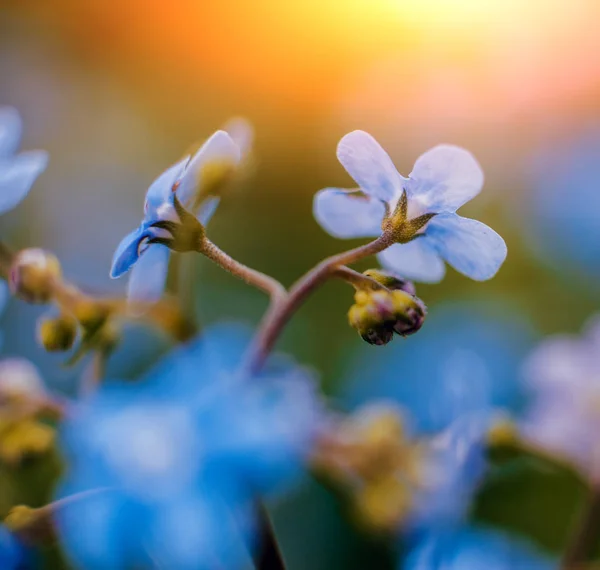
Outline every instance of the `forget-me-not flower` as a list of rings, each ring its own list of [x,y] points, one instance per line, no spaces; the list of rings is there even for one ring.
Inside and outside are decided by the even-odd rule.
[[[401,176],[389,156],[371,135],[361,131],[354,131],[344,136],[338,145],[337,154],[339,160],[359,186],[359,190],[328,188],[316,193],[314,204],[314,215],[323,228],[337,238],[378,237],[385,228],[394,228],[396,243],[378,255],[383,265],[407,278],[424,282],[439,282],[445,274],[444,260],[458,271],[475,280],[486,280],[494,276],[506,258],[507,250],[504,240],[493,230],[481,222],[459,216],[455,211],[476,196],[482,188],[484,177],[480,166],[469,152],[456,146],[440,145],[420,156],[408,178]]]
[[[600,317],[596,316],[589,321],[581,337],[570,335],[557,335],[542,342],[533,352],[525,364],[525,377],[533,399],[522,422],[522,431],[525,438],[553,453],[573,462],[591,476],[600,475],[600,445],[597,435],[600,428]]]
[[[234,169],[240,161],[240,149],[226,131],[216,131],[193,156],[187,156],[161,174],[150,186],[146,195],[143,220],[139,227],[124,238],[118,246],[113,258],[111,277],[116,278],[132,269],[128,287],[128,296],[133,301],[154,302],[162,295],[166,279],[170,254],[170,249],[183,250],[199,245],[191,243],[179,243],[195,239],[194,232],[201,229],[211,218],[219,202],[219,197],[203,191],[203,186],[213,183],[216,168],[220,171]],[[201,226],[194,227],[194,215]]]
[[[524,541],[490,529],[473,527],[464,527],[448,532],[440,532],[424,535],[410,551],[399,568],[407,570],[552,570],[557,567],[556,563],[532,546]]]
[[[0,214],[7,212],[19,204],[26,196],[37,178],[47,166],[48,158],[47,153],[43,151],[29,151],[16,154],[22,132],[22,125],[20,117],[17,111],[10,107],[0,107]]]
[[[98,488],[98,492],[70,502],[60,513],[59,528],[67,553],[84,568],[126,568],[149,565],[182,569],[238,568],[246,559],[255,537],[255,500],[272,492],[281,491],[302,473],[303,465],[321,428],[321,407],[312,377],[289,360],[274,358],[260,375],[250,378],[237,371],[246,339],[234,326],[211,329],[203,337],[171,355],[139,385],[107,385],[72,414],[64,429],[63,446],[70,469],[62,486],[61,497]]]

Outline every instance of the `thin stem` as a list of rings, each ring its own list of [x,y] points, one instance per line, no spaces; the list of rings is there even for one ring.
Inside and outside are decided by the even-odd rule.
[[[285,570],[285,566],[282,555],[278,546],[273,527],[269,516],[264,506],[259,505],[258,509],[259,521],[259,543],[255,559],[255,563],[257,570]]]
[[[588,560],[597,542],[600,523],[600,483],[596,482],[592,485],[589,500],[583,511],[581,519],[577,528],[569,544],[568,545],[560,566],[561,570],[575,570],[582,567]]]
[[[385,233],[374,241],[354,249],[329,257],[321,262],[297,281],[290,289],[287,297],[283,302],[272,305],[265,315],[250,348],[247,358],[246,365],[251,372],[255,372],[260,369],[284,327],[294,313],[311,293],[336,272],[339,267],[354,263],[364,258],[381,252],[393,243],[393,237]]]
[[[83,398],[91,396],[98,388],[101,384],[105,377],[106,371],[106,364],[108,355],[105,350],[95,350],[92,355],[92,359],[90,363],[89,368],[85,371],[83,380],[81,386],[81,395]]]
[[[200,252],[227,271],[238,278],[270,295],[273,306],[284,300],[287,296],[286,290],[281,283],[269,276],[242,264],[234,259],[222,250],[207,238],[204,237],[200,248]]]
[[[11,249],[7,245],[0,241],[0,273],[6,277],[8,277],[9,271],[14,259],[15,255]]]
[[[337,277],[347,282],[352,285],[357,289],[370,289],[374,290],[383,289],[383,290],[387,289],[386,287],[374,279],[345,266],[341,266],[335,268],[332,272],[332,277]]]

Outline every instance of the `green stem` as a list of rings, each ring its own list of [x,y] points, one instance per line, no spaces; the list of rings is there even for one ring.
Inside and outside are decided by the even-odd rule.
[[[379,253],[394,243],[393,237],[385,233],[374,241],[354,249],[329,257],[321,262],[297,281],[291,288],[286,298],[281,302],[273,304],[264,316],[258,331],[250,347],[245,364],[252,373],[259,370],[276,342],[284,327],[291,317],[309,295],[330,277],[336,273],[341,266],[354,263],[364,258]]]

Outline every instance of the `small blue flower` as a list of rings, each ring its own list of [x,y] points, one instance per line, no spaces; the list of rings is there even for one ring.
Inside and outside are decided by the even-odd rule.
[[[48,160],[47,153],[42,151],[30,151],[15,155],[21,138],[22,126],[20,116],[16,110],[10,107],[0,107],[0,215],[17,206],[26,196],[37,178],[46,168]]]
[[[558,568],[558,564],[526,542],[489,529],[464,527],[455,531],[429,534],[424,536],[411,550],[399,568],[406,570],[551,570]]]
[[[360,190],[324,189],[316,194],[314,204],[314,215],[323,228],[336,238],[376,237],[382,234],[382,221],[394,213],[405,192],[407,200],[407,219],[411,220],[427,214],[434,215],[419,231],[414,240],[393,245],[378,255],[383,265],[407,278],[424,282],[439,282],[445,274],[444,260],[458,271],[475,280],[487,280],[494,276],[506,258],[507,250],[504,240],[490,228],[480,222],[457,215],[455,211],[478,194],[483,186],[483,173],[478,163],[468,151],[455,146],[441,145],[429,150],[418,159],[408,179],[400,175],[388,155],[372,136],[362,131],[354,131],[343,137],[338,145],[337,154],[339,160],[359,186]]]
[[[232,326],[211,328],[203,337],[173,354],[137,385],[108,385],[76,410],[64,428],[63,445],[70,469],[61,490],[61,496],[99,488],[95,494],[70,502],[62,512],[59,527],[67,551],[82,568],[119,568],[149,565],[186,569],[238,568],[247,557],[253,542],[255,526],[254,509],[257,498],[285,488],[303,472],[303,467],[321,427],[321,407],[312,377],[289,360],[275,358],[261,375],[250,378],[237,371],[248,338]]]
[[[9,531],[4,526],[0,525],[0,567],[4,570],[17,570],[20,566],[20,564],[24,555],[23,548]]]
[[[159,299],[163,292],[167,274],[170,251],[169,247],[159,241],[172,237],[166,229],[156,226],[166,222],[181,222],[181,214],[177,210],[176,200],[186,209],[192,209],[198,221],[203,225],[207,224],[218,205],[219,196],[206,195],[198,205],[199,186],[202,187],[203,173],[214,165],[234,169],[240,161],[240,150],[229,135],[223,131],[216,131],[193,156],[188,156],[169,168],[152,183],[148,190],[144,207],[145,215],[139,227],[124,238],[115,250],[110,276],[115,279],[132,269],[128,290],[128,296],[132,301],[153,302]]]

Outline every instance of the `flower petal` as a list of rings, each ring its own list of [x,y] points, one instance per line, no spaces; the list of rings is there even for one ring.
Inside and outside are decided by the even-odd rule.
[[[240,154],[242,161],[249,156],[254,138],[254,130],[251,123],[243,117],[233,117],[226,122],[223,128],[231,137],[240,150]]]
[[[114,279],[119,277],[128,271],[131,267],[139,258],[139,246],[141,241],[146,237],[150,236],[149,230],[142,225],[128,234],[121,240],[114,254],[110,273],[110,277]]]
[[[130,303],[154,303],[160,300],[164,290],[168,269],[170,251],[167,246],[160,244],[151,244],[140,256],[138,261],[133,268],[130,277],[128,285],[128,299]]]
[[[417,199],[428,213],[453,212],[477,195],[483,186],[484,177],[482,169],[472,154],[466,150],[452,145],[439,145],[428,151],[418,158],[407,182],[407,191],[409,199]]]
[[[22,131],[22,124],[20,116],[17,110],[11,107],[0,107],[0,158],[8,157],[14,154],[18,147]]]
[[[16,156],[4,159],[0,158],[0,214],[12,209],[22,200],[25,198],[39,174],[46,168],[48,160],[48,154],[42,151],[30,151]]]
[[[507,256],[507,247],[502,237],[486,225],[478,221],[452,214],[441,214],[432,218],[427,227],[424,239],[452,266],[461,273],[477,281],[482,281],[492,278],[497,272]]]
[[[324,230],[333,236],[342,239],[348,238],[369,237],[379,236],[382,232],[381,225],[385,212],[385,205],[379,200],[371,197],[360,191],[351,191],[333,188],[327,188],[318,192],[314,197],[313,208],[314,217]]]
[[[347,171],[358,184],[363,191],[374,198],[377,198],[386,202],[392,202],[400,196],[403,188],[403,179],[395,167],[390,157],[374,138],[366,132],[360,131],[353,131],[342,138],[337,147],[337,157]]]
[[[164,171],[150,186],[146,194],[145,213],[147,217],[155,217],[157,211],[161,205],[168,201],[171,194],[173,186],[177,180],[182,175],[185,165],[189,162],[189,157],[186,157]]]
[[[202,146],[191,159],[181,179],[179,187],[177,191],[177,195],[182,204],[189,206],[196,195],[204,166],[210,163],[223,164],[236,167],[240,160],[240,150],[229,134],[221,130],[214,133]]]
[[[403,277],[421,282],[432,283],[436,283],[442,280],[445,274],[445,266],[443,261],[435,250],[432,249],[424,238],[418,238],[408,243],[393,245],[379,254],[378,258],[384,267],[397,272]]]
[[[200,206],[196,217],[202,225],[206,226],[212,217],[218,206],[220,201],[220,197],[214,196],[209,196],[204,199]]]

